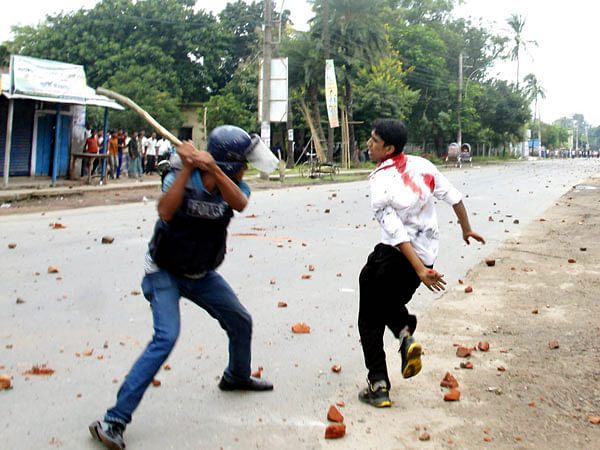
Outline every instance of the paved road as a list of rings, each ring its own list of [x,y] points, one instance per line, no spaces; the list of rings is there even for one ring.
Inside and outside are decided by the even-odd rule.
[[[342,399],[347,423],[358,422],[365,407],[356,400],[356,393],[363,384],[364,372],[356,325],[358,272],[379,236],[378,225],[371,219],[366,181],[343,184],[254,192],[249,208],[231,222],[228,256],[221,270],[254,317],[253,367],[264,366],[263,377],[275,382],[275,392],[255,394],[221,393],[215,385],[226,362],[226,338],[216,322],[193,304],[182,301],[182,335],[168,363],[173,370],[158,373],[162,386],[149,389],[126,434],[128,448],[348,448],[349,441],[325,442],[323,437],[328,406]],[[0,430],[4,448],[98,448],[87,432],[87,423],[101,417],[105,408],[112,404],[120,381],[151,336],[151,316],[147,301],[131,292],[140,289],[143,256],[156,216],[154,203],[84,209],[0,218],[0,287],[0,370],[13,376],[14,389],[0,392],[3,414],[0,420]],[[520,227],[541,217],[545,209],[575,184],[600,170],[600,161],[572,160],[531,162],[446,171],[446,175],[465,195],[473,227],[488,239],[487,246],[462,244],[459,227],[446,204],[439,207],[442,240],[441,253],[436,267],[445,274],[451,290],[458,279],[506,239],[517,237]],[[422,288],[411,303],[415,311],[424,310],[437,297]],[[43,363],[57,371],[49,377],[24,376],[26,370]],[[290,326],[302,320],[313,328],[309,335],[293,335]],[[99,241],[104,234],[116,237],[112,245],[102,245]],[[369,448],[369,435],[361,437],[361,448]],[[329,370],[334,363],[343,367],[339,375]],[[55,221],[67,226],[63,230],[48,227]],[[46,273],[50,264],[61,270],[56,274]],[[287,301],[288,308],[277,308],[278,301]],[[17,243],[16,249],[7,249],[10,242]],[[16,297],[26,300],[16,305]],[[93,349],[91,357],[83,353]]]

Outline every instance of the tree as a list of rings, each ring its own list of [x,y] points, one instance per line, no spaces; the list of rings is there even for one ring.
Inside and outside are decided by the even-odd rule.
[[[229,124],[233,124],[242,128],[248,131],[256,131],[257,125],[256,117],[249,113],[243,104],[231,93],[221,95],[213,95],[205,105],[207,109],[207,129],[210,130],[220,125]]]
[[[356,107],[355,116],[359,121],[364,121],[367,125],[361,138],[366,139],[370,129],[370,125],[376,118],[395,118],[405,120],[419,97],[419,92],[410,89],[403,80],[407,77],[407,71],[403,71],[403,66],[396,52],[391,52],[389,56],[381,59],[376,65],[362,68],[357,75],[355,94]]]
[[[534,100],[534,114],[533,116],[535,125],[536,116],[537,114],[538,126],[538,137],[541,146],[542,131],[540,110],[539,112],[538,107],[538,98],[545,99],[545,91],[538,81],[536,77],[532,72],[525,77],[524,81],[526,85],[525,88],[525,94],[529,100]]]
[[[338,81],[342,87],[344,105],[349,122],[353,122],[354,112],[354,87],[357,74],[362,67],[372,63],[385,54],[389,47],[386,39],[385,24],[391,12],[389,0],[372,0],[368,2],[361,0],[329,0],[329,12],[328,21],[330,34],[331,52],[334,56],[335,64],[339,69],[336,73]],[[312,0],[315,17],[311,22],[311,28],[317,36],[321,36],[322,24],[322,0]],[[351,154],[353,154],[355,140],[354,135],[354,127],[351,123],[349,135]]]
[[[530,117],[529,102],[521,94],[505,81],[501,80],[495,80],[484,84],[484,91],[478,102],[477,108],[480,112],[482,128],[490,131],[488,142],[495,146],[503,145],[510,142],[517,143],[521,141],[524,133],[524,127]]]
[[[514,45],[510,51],[510,59],[517,62],[516,83],[517,90],[519,87],[519,74],[521,50],[526,50],[530,44],[531,45],[538,46],[537,42],[532,40],[524,40],[522,35],[525,27],[526,19],[519,15],[513,14],[506,20],[513,33],[513,37]]]

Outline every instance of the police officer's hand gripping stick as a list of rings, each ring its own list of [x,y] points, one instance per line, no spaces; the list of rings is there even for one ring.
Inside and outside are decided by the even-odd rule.
[[[251,144],[245,152],[244,156],[246,161],[252,163],[254,167],[260,171],[268,173],[272,172],[278,166],[278,160],[257,135],[253,135]],[[165,137],[177,148],[183,143],[159,123],[148,113],[133,101],[129,98],[110,90],[100,87],[96,89],[96,93],[113,99],[122,105],[126,106],[135,111],[159,133]]]

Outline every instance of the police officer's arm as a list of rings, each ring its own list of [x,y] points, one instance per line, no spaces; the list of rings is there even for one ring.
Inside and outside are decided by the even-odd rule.
[[[185,162],[183,169],[178,172],[172,184],[166,192],[162,196],[159,201],[157,209],[160,219],[164,221],[170,221],[174,216],[181,204],[187,182],[191,175],[194,167]]]
[[[228,177],[219,167],[210,153],[198,150],[192,145],[190,141],[186,141],[176,149],[178,153],[187,164],[192,164],[210,176],[212,180],[203,178],[203,182],[207,190],[212,191],[214,187],[218,188],[224,200],[235,210],[239,212],[243,211],[247,205],[248,199],[235,182]],[[216,186],[211,186],[213,181]]]

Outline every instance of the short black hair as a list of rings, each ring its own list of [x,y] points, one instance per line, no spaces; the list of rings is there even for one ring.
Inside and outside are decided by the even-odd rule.
[[[402,121],[395,119],[377,119],[372,124],[372,130],[383,140],[386,145],[393,145],[395,149],[394,155],[397,155],[403,152],[404,147],[407,142],[407,129]]]

